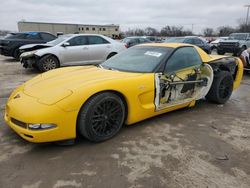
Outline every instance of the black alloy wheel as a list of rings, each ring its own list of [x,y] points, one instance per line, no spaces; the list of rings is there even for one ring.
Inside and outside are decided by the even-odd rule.
[[[234,81],[232,76],[230,72],[226,71],[221,71],[215,74],[214,79],[211,87],[207,95],[206,94],[206,99],[212,102],[218,103],[219,104],[223,104],[227,102],[231,95],[233,90],[233,83]]]
[[[111,92],[104,92],[106,93],[101,93],[89,99],[85,105],[84,105],[79,113],[77,129],[80,134],[85,137],[91,141],[98,142],[106,140],[114,136],[121,128],[123,124],[125,117],[125,106],[121,98],[117,95]]]
[[[231,96],[232,85],[231,84],[231,80],[227,79],[227,77],[224,77],[221,82],[219,86],[219,97],[223,99],[228,97],[230,93]]]

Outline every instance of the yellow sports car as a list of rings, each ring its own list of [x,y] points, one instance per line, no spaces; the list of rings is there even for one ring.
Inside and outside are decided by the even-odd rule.
[[[133,47],[115,56],[99,65],[93,66],[79,66],[56,69],[39,75],[20,86],[12,93],[6,105],[5,120],[10,127],[23,138],[31,142],[48,142],[74,139],[78,133],[91,141],[97,142],[106,140],[114,136],[121,128],[123,124],[129,125],[154,116],[181,108],[194,106],[196,101],[202,98],[205,98],[213,102],[223,104],[229,99],[233,91],[239,86],[243,73],[243,66],[241,60],[235,57],[217,56],[209,56],[198,47],[186,44],[163,44],[165,43],[157,44],[150,43]]]

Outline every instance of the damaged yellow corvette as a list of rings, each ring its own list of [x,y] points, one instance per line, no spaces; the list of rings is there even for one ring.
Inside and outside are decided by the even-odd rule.
[[[5,120],[10,127],[23,138],[31,142],[47,142],[67,140],[76,138],[77,133],[92,141],[97,142],[106,140],[116,135],[121,128],[123,124],[129,125],[154,116],[181,108],[194,106],[196,101],[203,98],[216,103],[223,104],[229,99],[232,93],[239,85],[241,81],[243,72],[243,66],[241,60],[233,57],[219,56],[209,56],[198,47],[186,44],[154,44],[150,43],[133,47],[96,66],[79,66],[56,69],[40,75],[28,81],[16,89],[11,95],[6,105]]]

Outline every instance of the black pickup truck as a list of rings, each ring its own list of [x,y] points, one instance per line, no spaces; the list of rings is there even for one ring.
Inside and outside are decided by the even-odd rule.
[[[19,47],[20,47],[27,44],[32,44],[45,43],[53,40],[56,39],[56,36],[52,35],[51,33],[45,32],[18,32],[16,33],[12,33],[8,34],[5,38],[1,39],[0,40],[0,54],[5,56],[9,56],[13,57],[18,60],[20,55]]]

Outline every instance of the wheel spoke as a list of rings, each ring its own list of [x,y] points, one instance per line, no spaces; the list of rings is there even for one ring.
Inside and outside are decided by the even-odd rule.
[[[105,100],[98,104],[93,111],[93,114],[91,118],[92,126],[93,129],[97,135],[102,136],[107,136],[111,134],[116,131],[118,127],[119,127],[123,117],[121,106],[117,101],[112,99],[107,99],[109,100]]]

